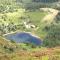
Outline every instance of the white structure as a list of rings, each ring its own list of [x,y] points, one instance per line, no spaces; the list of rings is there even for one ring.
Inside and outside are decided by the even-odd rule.
[[[24,22],[24,24],[27,29],[30,28],[30,25],[27,24],[27,22]]]
[[[23,22],[23,23],[27,29],[30,28],[35,28],[35,25],[31,24],[32,23]]]

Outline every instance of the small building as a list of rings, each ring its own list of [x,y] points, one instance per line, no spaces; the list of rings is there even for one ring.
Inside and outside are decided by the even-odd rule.
[[[24,21],[23,23],[27,29],[30,28],[35,28],[36,26],[30,22],[28,21]]]

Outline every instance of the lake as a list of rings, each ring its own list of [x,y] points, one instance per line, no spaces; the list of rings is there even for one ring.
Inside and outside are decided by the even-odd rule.
[[[21,33],[22,32],[19,33],[18,31],[17,33],[5,35],[5,38],[9,40],[12,40],[18,43],[31,43],[37,45],[41,45],[42,42],[40,38],[39,40],[39,38],[34,36],[31,34],[23,32]]]

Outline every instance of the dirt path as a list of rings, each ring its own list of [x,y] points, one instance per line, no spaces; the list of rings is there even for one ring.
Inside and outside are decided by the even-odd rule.
[[[41,8],[46,10],[49,11],[49,14],[44,17],[42,21],[43,22],[51,23],[54,19],[58,13],[60,11],[50,8]]]

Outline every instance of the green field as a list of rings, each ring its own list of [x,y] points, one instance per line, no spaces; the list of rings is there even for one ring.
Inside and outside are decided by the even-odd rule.
[[[40,23],[42,19],[43,19],[46,14],[47,16],[47,12],[42,12],[38,11],[35,11],[31,12],[27,12],[26,15],[30,16],[30,20],[37,25],[39,25],[40,27]]]
[[[44,37],[46,34],[45,30],[44,32],[43,29],[45,27],[44,23],[43,25],[41,21],[42,21],[42,19],[49,13],[45,12],[36,11],[34,12],[27,12],[26,15],[30,16],[30,19],[33,23],[34,24],[39,28],[35,30],[34,29],[34,33],[38,35],[39,37],[44,38]],[[32,31],[33,31],[33,30],[32,29]]]

